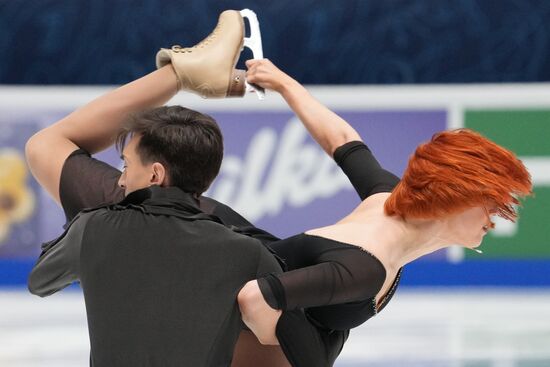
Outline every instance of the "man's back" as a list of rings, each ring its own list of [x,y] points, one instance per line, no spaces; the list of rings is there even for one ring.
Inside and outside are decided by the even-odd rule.
[[[77,272],[85,295],[91,346],[91,363],[95,366],[221,366],[230,364],[234,344],[240,331],[240,317],[235,297],[245,282],[268,272],[278,272],[280,268],[275,260],[259,242],[235,233],[196,210],[183,192],[173,188],[167,189],[153,188],[151,198],[83,213],[71,226],[74,232],[81,235],[80,241],[74,239],[70,229],[62,242],[80,242]],[[40,260],[35,271],[40,271]]]

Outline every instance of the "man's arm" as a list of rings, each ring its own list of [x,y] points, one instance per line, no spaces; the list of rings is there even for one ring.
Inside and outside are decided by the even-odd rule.
[[[91,213],[82,214],[73,221],[68,229],[58,238],[43,245],[43,251],[29,276],[28,283],[28,288],[31,293],[42,297],[46,297],[66,287],[79,279],[80,259],[80,253],[85,226],[88,219]]]
[[[111,146],[119,130],[130,114],[162,105],[177,93],[177,78],[170,64],[139,79],[106,94],[83,106],[57,122],[33,135],[28,141],[25,148],[28,165],[33,175],[59,205],[61,204],[59,190],[61,173],[65,161],[70,154],[81,147],[92,155]]]

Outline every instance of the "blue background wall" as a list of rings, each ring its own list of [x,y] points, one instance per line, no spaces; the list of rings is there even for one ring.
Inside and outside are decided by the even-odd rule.
[[[303,83],[312,84],[457,83],[484,82],[530,82],[550,80],[550,56],[548,52],[550,29],[550,2],[546,0],[361,0],[240,1],[106,0],[81,1],[67,0],[0,0],[0,84],[120,84],[133,79],[154,68],[154,55],[159,48],[178,44],[190,46],[198,42],[212,30],[221,11],[248,7],[256,11],[261,23],[265,55]]]

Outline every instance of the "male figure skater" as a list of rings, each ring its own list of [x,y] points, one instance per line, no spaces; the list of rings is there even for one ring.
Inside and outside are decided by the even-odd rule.
[[[190,81],[177,78],[171,65],[167,65],[152,73],[95,100],[32,137],[26,145],[27,160],[36,179],[63,207],[69,221],[65,234],[45,245],[42,254],[29,279],[29,288],[33,293],[44,296],[54,293],[74,281],[80,281],[85,296],[91,347],[91,364],[95,366],[155,366],[159,365],[220,366],[229,364],[241,325],[236,300],[237,292],[245,282],[267,273],[280,271],[280,266],[270,252],[257,241],[234,232],[222,224],[239,225],[241,232],[263,239],[270,235],[256,229],[229,208],[210,199],[199,198],[217,174],[221,163],[223,148],[221,134],[213,118],[181,107],[160,107],[181,88],[195,91],[191,85],[217,82],[212,75],[201,74],[200,70],[214,70],[216,65],[208,64],[222,60],[226,65],[216,78],[228,81],[221,87],[228,91],[232,88],[226,69],[232,72],[242,44],[242,19],[237,12],[223,12],[218,25],[216,44],[228,46],[208,49],[215,57],[189,52],[188,62],[195,63],[198,57],[203,65]],[[89,156],[113,144],[117,139],[126,166],[123,173]],[[224,27],[241,29],[241,33],[227,31]]]

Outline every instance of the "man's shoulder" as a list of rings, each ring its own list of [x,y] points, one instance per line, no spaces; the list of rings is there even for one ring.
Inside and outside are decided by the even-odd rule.
[[[64,229],[67,230],[72,227],[76,224],[77,222],[80,227],[84,226],[97,214],[104,209],[102,206],[101,208],[93,209],[87,209],[83,210],[78,213],[69,221],[64,225]]]
[[[207,230],[210,233],[215,235],[221,241],[232,241],[248,245],[257,245],[262,243],[258,240],[249,236],[242,234],[235,230],[235,227],[229,226],[219,223],[215,221],[206,220],[202,220],[197,222],[200,226],[203,226],[205,231]]]
[[[235,253],[245,254],[244,253],[257,255],[264,252],[269,253],[269,251],[261,241],[252,237],[242,234],[232,229],[232,228],[219,223],[208,221],[201,221],[196,225],[200,226],[201,231],[211,244],[215,244],[221,247],[230,249]]]
[[[281,271],[283,265],[279,262],[272,252],[259,240],[237,232],[223,225],[213,222],[209,223],[205,223],[205,228],[209,228],[207,238],[210,243],[217,251],[221,251],[227,262],[240,264],[241,270],[253,270],[256,277],[260,274],[271,272],[277,273]],[[246,264],[254,268],[243,266]]]

